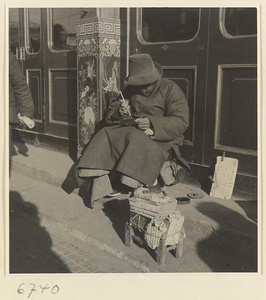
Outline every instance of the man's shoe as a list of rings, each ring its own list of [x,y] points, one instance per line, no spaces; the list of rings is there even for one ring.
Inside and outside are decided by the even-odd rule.
[[[109,195],[108,193],[107,197],[114,197],[119,195],[123,192],[116,191],[118,190],[113,189],[113,190]]]
[[[128,186],[124,184],[117,178],[115,178],[115,179],[111,181],[111,183],[113,191],[109,194],[107,196],[109,197],[113,197],[117,196],[121,194],[127,194],[131,188]]]

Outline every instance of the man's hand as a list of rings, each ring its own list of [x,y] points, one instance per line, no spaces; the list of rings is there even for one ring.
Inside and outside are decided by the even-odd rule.
[[[139,118],[135,120],[139,129],[144,131],[148,129],[149,127],[150,129],[150,120],[146,117],[142,118]]]

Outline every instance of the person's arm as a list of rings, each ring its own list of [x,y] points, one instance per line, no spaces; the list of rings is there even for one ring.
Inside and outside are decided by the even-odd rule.
[[[169,141],[173,140],[178,137],[183,135],[183,134],[189,125],[189,112],[187,100],[184,94],[180,88],[176,84],[172,82],[166,95],[166,99],[165,116],[163,117],[153,116],[149,116],[149,119],[152,125],[152,129],[154,130],[154,139],[160,141]]]
[[[21,69],[20,63],[17,60],[13,53],[10,53],[10,59],[9,72],[11,84],[13,88],[16,100],[18,102],[21,115],[26,117],[33,118],[34,110],[34,105],[32,97],[31,92],[27,84],[26,79]]]

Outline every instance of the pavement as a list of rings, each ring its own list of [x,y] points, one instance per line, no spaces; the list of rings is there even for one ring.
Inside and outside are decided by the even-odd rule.
[[[69,194],[63,188],[69,173],[74,163],[68,155],[28,144],[15,146],[18,154],[12,157],[12,162],[10,182],[10,200],[35,212],[39,219],[39,224],[50,230],[52,238],[54,232],[61,232],[64,239],[68,236],[82,242],[85,248],[98,249],[125,265],[119,269],[107,265],[104,270],[99,268],[100,272],[111,270],[115,272],[173,272],[231,272],[257,272],[257,225],[258,221],[257,208],[258,201],[256,195],[235,192],[230,200],[225,200],[211,197],[201,190],[200,185],[196,182],[188,181],[166,188],[167,195],[174,197],[182,197],[190,193],[203,193],[204,197],[200,199],[191,199],[191,203],[184,205],[178,205],[178,209],[185,218],[186,237],[184,247],[184,258],[176,259],[169,251],[164,265],[157,265],[153,251],[135,243],[130,247],[124,246],[124,227],[128,217],[129,206],[127,193],[113,198],[102,198],[96,202],[93,209],[78,195],[77,190]],[[225,258],[222,253],[230,255],[233,260],[240,257],[244,263],[226,266]],[[197,252],[198,261],[189,261],[189,255],[191,251]],[[210,259],[210,253],[216,254],[216,263]],[[91,272],[82,266],[82,272]],[[76,242],[68,242],[74,247]],[[60,248],[60,239],[56,239],[58,243]],[[84,261],[78,265],[83,265]],[[204,267],[200,267],[204,263]]]
[[[99,251],[99,248],[90,244],[84,242],[77,237],[66,233],[65,230],[59,228],[52,222],[47,222],[37,210],[35,206],[29,201],[26,203],[18,192],[11,191],[10,196],[10,229],[9,233],[10,245],[10,261],[9,270],[11,274],[30,273],[102,273],[137,273],[139,270],[109,253],[105,251]]]

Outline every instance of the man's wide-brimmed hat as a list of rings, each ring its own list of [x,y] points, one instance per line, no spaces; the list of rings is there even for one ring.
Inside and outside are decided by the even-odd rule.
[[[156,81],[161,78],[163,74],[163,70],[160,64],[156,62],[154,62],[149,54],[139,53],[141,54],[134,54],[129,57],[129,75],[126,79],[126,84],[129,85],[144,85],[152,83]]]

